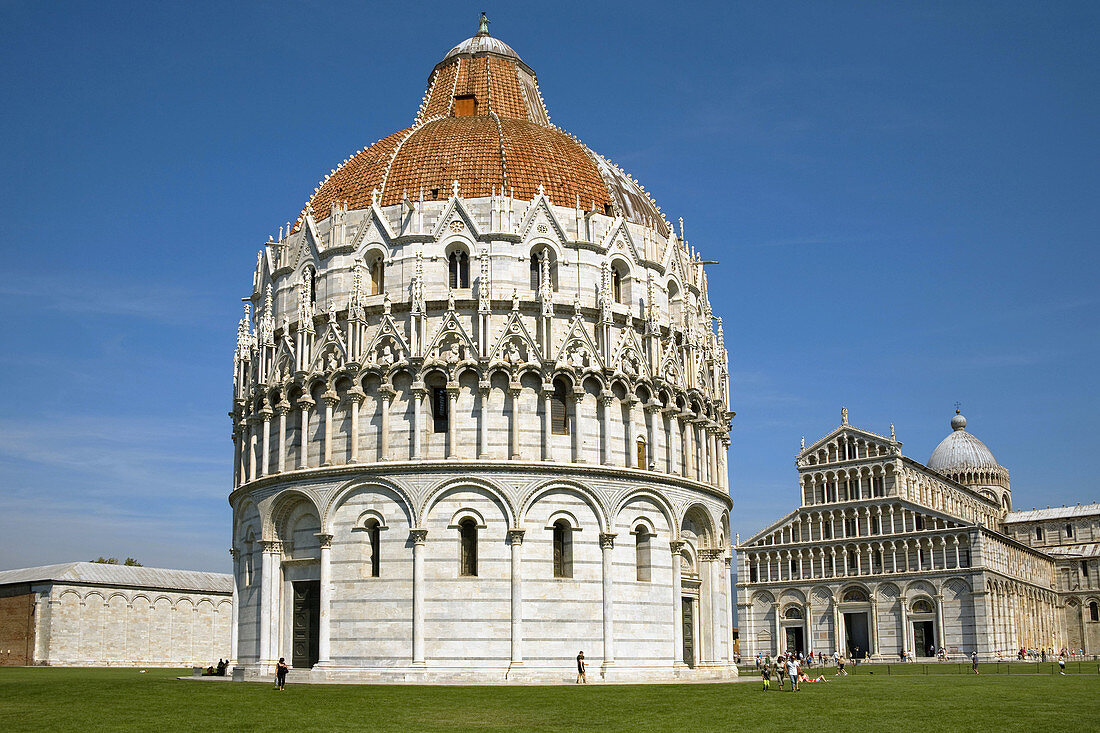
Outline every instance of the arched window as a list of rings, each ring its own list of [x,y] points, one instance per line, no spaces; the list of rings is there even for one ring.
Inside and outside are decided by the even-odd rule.
[[[866,592],[861,589],[853,588],[845,592],[842,598],[842,602],[868,602],[868,597]]]
[[[931,603],[925,599],[919,599],[913,603],[912,610],[915,613],[933,613],[934,610]]]
[[[448,256],[449,266],[449,284],[451,288],[469,288],[469,255],[464,251],[454,251]]]
[[[446,388],[440,387],[431,387],[431,409],[433,420],[433,433],[447,433],[449,425],[449,400]]]
[[[460,544],[460,566],[459,575],[473,577],[478,575],[477,560],[477,525],[474,519],[467,517],[459,522]]]
[[[380,256],[376,256],[371,262],[369,267],[371,284],[371,295],[378,295],[384,293],[384,259]]]
[[[800,608],[794,607],[789,607],[784,613],[784,618],[797,620],[803,618],[803,614]]]
[[[612,265],[611,272],[611,281],[612,297],[614,302],[621,304],[625,303],[624,297],[623,276],[619,268]]]
[[[644,438],[639,437],[636,442],[637,467],[641,469],[645,469],[648,467],[647,450],[647,445]]]
[[[563,519],[558,519],[553,526],[553,569],[555,578],[572,578],[572,530],[568,522]]]
[[[670,282],[668,290],[669,308],[669,315],[672,326],[677,329],[681,328],[682,312],[682,301],[678,287],[674,282]]]
[[[1091,601],[1089,605],[1090,620],[1095,622],[1096,621],[1100,621],[1100,605],[1095,601]]]
[[[552,434],[559,435],[569,435],[569,426],[567,416],[567,404],[568,396],[565,382],[561,379],[556,379],[553,384],[554,388],[550,401],[551,415],[551,426]]]
[[[532,291],[536,291],[539,289],[541,277],[541,269],[538,254],[533,252],[530,257],[529,268],[529,286]]]
[[[1035,527],[1035,539],[1038,541],[1042,541],[1044,538],[1043,527]]]
[[[635,528],[636,548],[636,578],[638,581],[649,582],[651,579],[651,554],[652,536],[645,525],[640,524]]]
[[[366,522],[365,527],[370,550],[370,577],[380,577],[380,523],[375,519],[371,519]]]

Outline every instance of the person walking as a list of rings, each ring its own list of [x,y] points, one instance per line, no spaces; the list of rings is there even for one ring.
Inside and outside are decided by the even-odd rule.
[[[1059,671],[1060,675],[1065,675],[1066,662],[1066,658],[1064,653],[1058,656],[1058,661]]]
[[[979,674],[978,665],[978,656],[976,650],[972,652],[971,658],[972,670],[975,675]]]
[[[288,666],[285,662],[285,658],[280,657],[276,667],[276,689],[282,692],[285,688],[286,677],[289,670]]]
[[[766,665],[762,665],[760,668],[760,672],[763,685],[763,691],[769,690],[770,686],[770,678],[771,676],[769,667]]]
[[[781,655],[776,658],[776,668],[775,670],[779,685],[779,690],[784,690],[784,679],[786,666],[785,665],[786,659]]]
[[[792,691],[799,691],[799,664],[797,659],[790,655],[787,659],[787,674],[791,682],[791,687]]]
[[[578,670],[577,681],[578,684],[587,683],[585,660],[583,651],[580,651],[577,656],[577,672]]]

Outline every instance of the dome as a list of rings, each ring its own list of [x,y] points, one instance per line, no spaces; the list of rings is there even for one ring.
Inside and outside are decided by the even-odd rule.
[[[344,202],[349,210],[369,208],[376,197],[381,206],[395,205],[406,199],[448,199],[456,182],[462,197],[473,198],[504,194],[527,202],[543,192],[552,204],[623,217],[632,223],[650,226],[666,237],[670,230],[658,206],[635,179],[550,122],[534,73],[508,45],[489,35],[485,18],[479,33],[454,47],[433,70],[415,124],[388,136],[351,156],[322,181],[296,221],[295,231],[309,212],[317,222],[329,216],[333,202]]]
[[[940,474],[965,485],[988,484],[1005,486],[1008,481],[1008,471],[999,464],[987,446],[979,439],[965,430],[968,420],[957,411],[951,421],[952,433],[943,439],[932,453],[926,465]]]

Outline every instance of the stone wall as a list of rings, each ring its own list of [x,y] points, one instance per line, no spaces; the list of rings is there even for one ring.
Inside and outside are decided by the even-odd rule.
[[[35,663],[55,666],[171,666],[214,665],[219,658],[229,659],[231,652],[232,600],[224,595],[109,587],[53,584],[39,604],[47,606],[41,611],[39,625],[45,656]]]

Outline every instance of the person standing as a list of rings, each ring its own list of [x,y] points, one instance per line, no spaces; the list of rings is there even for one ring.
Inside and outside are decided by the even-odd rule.
[[[1064,652],[1063,654],[1059,655],[1058,660],[1059,671],[1060,675],[1065,675],[1066,659]]]
[[[763,690],[766,691],[770,688],[770,676],[771,676],[769,667],[766,665],[762,665],[760,668],[760,672],[763,685]]]
[[[786,666],[785,665],[785,656],[780,655],[776,658],[775,669],[776,676],[779,684],[779,690],[783,690],[784,686],[784,679]]]
[[[285,688],[286,677],[289,670],[288,666],[285,662],[285,658],[281,657],[280,658],[276,666],[276,689],[282,692]]]
[[[792,656],[788,656],[787,661],[787,674],[791,682],[791,687],[792,691],[799,691],[799,665],[797,659]]]
[[[577,669],[578,673],[577,678],[577,683],[587,683],[585,660],[583,651],[580,651],[577,656]]]
[[[975,675],[979,674],[978,665],[978,656],[976,651],[977,650],[973,651],[971,656],[972,670]]]

